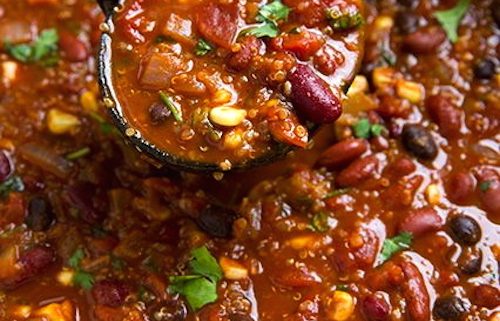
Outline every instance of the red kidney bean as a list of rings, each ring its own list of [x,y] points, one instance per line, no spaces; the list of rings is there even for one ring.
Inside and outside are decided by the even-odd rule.
[[[442,95],[439,94],[428,97],[426,101],[426,107],[432,119],[436,122],[439,127],[439,130],[442,135],[448,138],[454,137],[458,135],[460,131],[462,124],[463,112],[459,109],[455,107],[449,99]]]
[[[320,156],[317,162],[318,166],[325,166],[329,168],[337,168],[341,166],[345,165],[351,162],[365,153],[368,147],[366,140],[362,139],[350,138],[339,142],[333,145],[323,152]]]
[[[279,276],[275,279],[278,283],[285,286],[298,287],[308,287],[316,284],[321,283],[321,278],[313,271],[309,271],[305,266],[299,269],[292,267],[287,269],[280,271]]]
[[[409,262],[404,261],[399,264],[401,266],[405,279],[405,280],[402,284],[402,294],[406,301],[409,314],[411,317],[412,321],[426,321],[430,320],[430,299],[422,275],[414,264]]]
[[[477,179],[480,192],[480,198],[483,204],[484,209],[490,214],[495,215],[500,215],[500,173],[496,169],[488,167],[483,167],[478,170],[475,174]]]
[[[398,176],[404,176],[408,175],[412,173],[416,170],[416,166],[414,162],[409,158],[405,156],[402,156],[394,161],[390,166],[389,164],[389,170],[390,170],[395,174]]]
[[[340,172],[336,179],[337,185],[341,187],[347,187],[356,185],[371,177],[376,170],[378,165],[378,160],[373,154],[364,158],[359,159],[350,164],[349,166]]]
[[[14,169],[12,160],[9,154],[4,150],[0,150],[0,182],[2,182],[6,180],[12,173]]]
[[[473,301],[476,304],[481,307],[485,307],[491,309],[500,306],[500,290],[496,287],[486,284],[482,284],[477,286],[474,290]]]
[[[463,172],[459,172],[450,176],[448,180],[447,188],[446,189],[448,198],[455,203],[460,204],[464,203],[472,194],[474,191],[475,186],[475,182],[473,178],[469,173]]]
[[[315,123],[329,123],[333,122],[340,117],[342,110],[340,99],[333,92],[327,83],[316,74],[309,66],[302,64],[298,64],[294,70],[289,74],[288,79],[292,86],[291,100],[296,110],[307,119]]]
[[[378,295],[377,293],[366,296],[361,302],[363,311],[366,317],[370,321],[383,321],[388,320],[391,310],[391,306],[387,301],[382,295]]]
[[[62,56],[69,61],[74,62],[78,62],[85,61],[89,55],[89,51],[84,43],[75,35],[65,31],[59,32],[59,46],[62,52]]]
[[[405,49],[414,54],[419,55],[430,54],[435,53],[437,49],[446,39],[446,35],[442,29],[438,27],[425,27],[407,35],[403,39],[403,44]]]
[[[423,208],[410,210],[400,223],[398,228],[400,232],[409,232],[416,236],[431,232],[437,231],[441,229],[444,225],[444,221],[439,215],[436,210],[430,207],[425,207]]]
[[[92,288],[92,295],[98,304],[104,305],[112,307],[118,307],[122,305],[125,301],[126,297],[129,295],[130,291],[127,285],[123,282],[118,280],[112,279],[107,279],[97,282]]]

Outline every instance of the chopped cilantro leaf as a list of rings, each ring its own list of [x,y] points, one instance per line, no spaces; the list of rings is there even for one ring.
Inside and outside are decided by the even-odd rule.
[[[264,6],[260,9],[257,17],[256,18],[257,21],[262,22],[268,21],[277,22],[283,20],[287,20],[290,12],[290,8],[285,5],[280,1],[276,0],[271,3]]]
[[[490,187],[492,182],[487,180],[482,182],[479,185],[479,187],[482,192],[486,192]]]
[[[78,285],[85,290],[90,290],[92,287],[94,283],[94,277],[89,273],[81,270],[77,270],[79,271],[76,271],[73,277],[73,283],[77,285]]]
[[[192,259],[189,264],[192,273],[200,275],[206,277],[215,282],[219,281],[222,277],[222,272],[220,267],[217,261],[211,254],[205,246],[193,250],[191,253]]]
[[[370,130],[371,135],[376,137],[381,135],[385,127],[380,124],[372,124]]]
[[[217,299],[217,288],[216,284],[210,280],[203,277],[195,277],[185,280],[179,280],[171,279],[170,290],[176,293],[183,295],[186,299],[190,307],[195,311],[201,308],[207,304],[215,302]]]
[[[330,217],[327,213],[322,212],[315,214],[312,219],[310,226],[313,231],[322,232],[326,232],[332,228],[336,226],[337,222],[334,218]]]
[[[457,31],[461,21],[467,11],[470,4],[470,0],[459,0],[457,4],[452,8],[448,10],[438,11],[434,13],[434,15],[443,28],[449,40],[454,43],[458,40],[458,35]]]
[[[278,22],[281,21],[287,20],[288,16],[290,12],[290,8],[284,5],[281,1],[277,0],[260,8],[256,19],[258,22],[262,22],[262,24],[249,29],[243,31],[243,33],[248,35],[252,35],[258,38],[267,37],[273,38],[278,36],[279,33]]]
[[[334,30],[346,30],[354,28],[359,26],[364,23],[364,19],[360,12],[357,8],[352,6],[345,8],[341,8],[337,6],[326,9],[326,15],[330,25]]]
[[[58,45],[59,37],[56,29],[44,29],[39,35],[35,41],[30,44],[22,44],[14,45],[7,42],[5,44],[5,48],[8,54],[17,60],[26,63],[32,63],[37,62],[45,66],[50,66],[56,64],[58,60]]]
[[[86,290],[91,289],[94,283],[94,279],[92,274],[81,269],[81,263],[85,256],[83,249],[79,248],[73,254],[68,260],[68,265],[75,270],[72,281],[73,281],[73,284],[77,285]]]
[[[382,248],[382,250],[379,257],[379,261],[383,263],[389,259],[395,254],[400,251],[409,248],[413,239],[413,234],[406,232],[404,232],[392,238],[385,239]]]
[[[211,254],[205,246],[192,250],[191,254],[192,258],[189,263],[190,274],[179,276],[170,276],[169,280],[170,282],[169,290],[175,293],[178,293],[184,296],[192,310],[197,310],[204,306],[217,300],[217,283],[222,277],[222,272],[220,267],[216,260]]]
[[[4,198],[8,196],[11,192],[22,192],[24,189],[24,184],[22,180],[19,176],[13,176],[8,179],[0,184],[0,198]]]
[[[194,50],[195,50],[195,54],[198,56],[203,56],[207,54],[213,50],[214,48],[210,43],[205,40],[201,38],[197,43]]]

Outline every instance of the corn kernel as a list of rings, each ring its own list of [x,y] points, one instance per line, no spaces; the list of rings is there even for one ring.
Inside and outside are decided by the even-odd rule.
[[[52,303],[42,307],[35,311],[34,310],[33,316],[36,317],[43,318],[48,321],[75,321],[75,310],[70,300],[66,300],[60,303]]]
[[[26,305],[20,305],[15,307],[14,307],[11,312],[12,316],[14,316],[18,318],[22,318],[24,319],[28,318],[31,314],[32,309],[30,306]]]
[[[336,321],[342,321],[346,320],[353,314],[355,307],[355,301],[353,297],[349,293],[342,291],[334,291],[333,295],[327,299],[327,316],[329,320]]]
[[[320,248],[323,244],[323,238],[318,235],[314,235],[310,234],[312,235],[307,235],[297,236],[290,239],[286,241],[285,245],[289,246],[295,250],[311,249],[312,250]]]
[[[12,82],[16,79],[17,75],[18,65],[16,62],[10,61],[6,61],[2,63],[3,75],[3,79],[7,82]]]
[[[431,184],[429,185],[428,185],[425,191],[425,196],[427,200],[430,205],[436,205],[440,203],[441,198],[441,194],[439,189],[437,185],[435,184]]]
[[[58,282],[65,286],[69,286],[72,285],[74,275],[74,271],[69,269],[64,269],[58,273],[57,278]]]
[[[222,257],[219,262],[220,265],[224,275],[226,279],[233,280],[239,280],[246,279],[248,276],[248,270],[242,265],[238,262],[234,260],[224,257]]]
[[[218,89],[214,94],[212,101],[214,104],[219,105],[225,104],[231,101],[232,96],[230,92],[228,90],[224,89]]]
[[[236,149],[242,145],[243,144],[243,140],[240,132],[230,131],[224,135],[224,147],[227,149]]]
[[[348,97],[361,92],[366,92],[368,89],[368,82],[365,76],[361,75],[356,75],[351,85],[348,90],[347,95]]]
[[[380,89],[390,87],[394,85],[396,81],[396,73],[394,69],[390,67],[378,67],[373,70],[373,82],[376,87]]]
[[[393,17],[382,15],[376,18],[373,25],[374,25],[375,28],[380,30],[385,29],[389,29],[393,27],[394,23]]]
[[[80,103],[83,109],[87,112],[96,112],[98,109],[98,103],[95,94],[91,91],[86,91],[81,94],[80,99]]]
[[[500,321],[500,312],[496,312],[490,317],[489,321]]]
[[[420,102],[424,99],[424,89],[422,85],[418,83],[404,80],[398,80],[396,83],[396,92],[399,97],[409,100],[412,103],[416,104]]]
[[[221,126],[232,127],[241,124],[244,120],[247,114],[246,110],[238,109],[233,107],[225,106],[220,106],[211,109],[209,115],[210,120],[214,123]]]
[[[50,131],[54,134],[63,134],[73,132],[79,127],[80,123],[79,118],[71,114],[61,111],[57,109],[50,109],[47,115],[47,124]]]

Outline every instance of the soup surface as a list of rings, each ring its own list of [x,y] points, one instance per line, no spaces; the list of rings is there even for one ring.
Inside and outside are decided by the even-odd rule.
[[[16,321],[277,321],[429,321],[498,321],[500,317],[499,255],[500,251],[499,76],[498,72],[499,22],[498,2],[478,1],[383,0],[367,4],[367,42],[363,68],[346,95],[343,115],[332,125],[325,126],[313,140],[309,150],[299,150],[277,164],[245,172],[212,177],[162,170],[150,166],[112,127],[98,98],[94,59],[102,17],[95,2],[86,0],[0,0],[0,285],[0,320]],[[304,8],[324,3],[319,1],[300,1]]]
[[[352,79],[354,71],[359,63],[362,17],[361,4],[356,1],[326,1],[304,5],[303,1],[219,1],[205,0],[181,2],[173,1],[125,1],[123,9],[116,16],[113,37],[113,84],[127,120],[141,135],[160,149],[190,161],[219,164],[221,169],[226,170],[237,164],[260,157],[277,147],[277,143],[305,148],[309,141],[309,128],[314,124],[334,122],[341,115],[340,93],[346,81]]]

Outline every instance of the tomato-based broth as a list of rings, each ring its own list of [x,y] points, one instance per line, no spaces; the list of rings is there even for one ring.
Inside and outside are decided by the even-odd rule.
[[[132,127],[138,130],[142,136],[160,149],[186,160],[219,164],[222,169],[265,155],[280,143],[305,148],[309,142],[309,129],[312,123],[334,122],[341,114],[341,90],[352,77],[359,63],[362,20],[361,4],[354,1],[330,1],[304,6],[302,1],[250,1],[246,2],[205,0],[181,2],[173,1],[126,1],[116,17],[113,37],[113,85],[117,90],[117,96]]]
[[[499,150],[500,98],[498,63],[500,5],[493,1],[382,0],[366,3],[366,45],[362,68],[345,95],[342,117],[318,130],[307,149],[297,149],[278,163],[244,172],[217,173],[211,176],[160,169],[150,165],[111,124],[96,81],[96,60],[103,15],[94,0],[0,0],[0,321],[498,321],[500,317],[500,154]],[[332,4],[328,1],[302,1],[290,12],[287,23],[315,17],[307,8]],[[219,59],[218,50],[207,55],[192,60]],[[178,96],[167,89],[165,93],[178,104]],[[150,91],[151,103],[156,102],[158,91]],[[145,6],[172,2],[142,1]],[[130,65],[131,70],[141,65],[139,59]],[[193,2],[183,1],[178,12]],[[169,117],[164,127],[175,122]],[[314,58],[306,64],[314,68]],[[162,44],[176,46],[171,40]],[[138,73],[130,71],[133,80]]]

